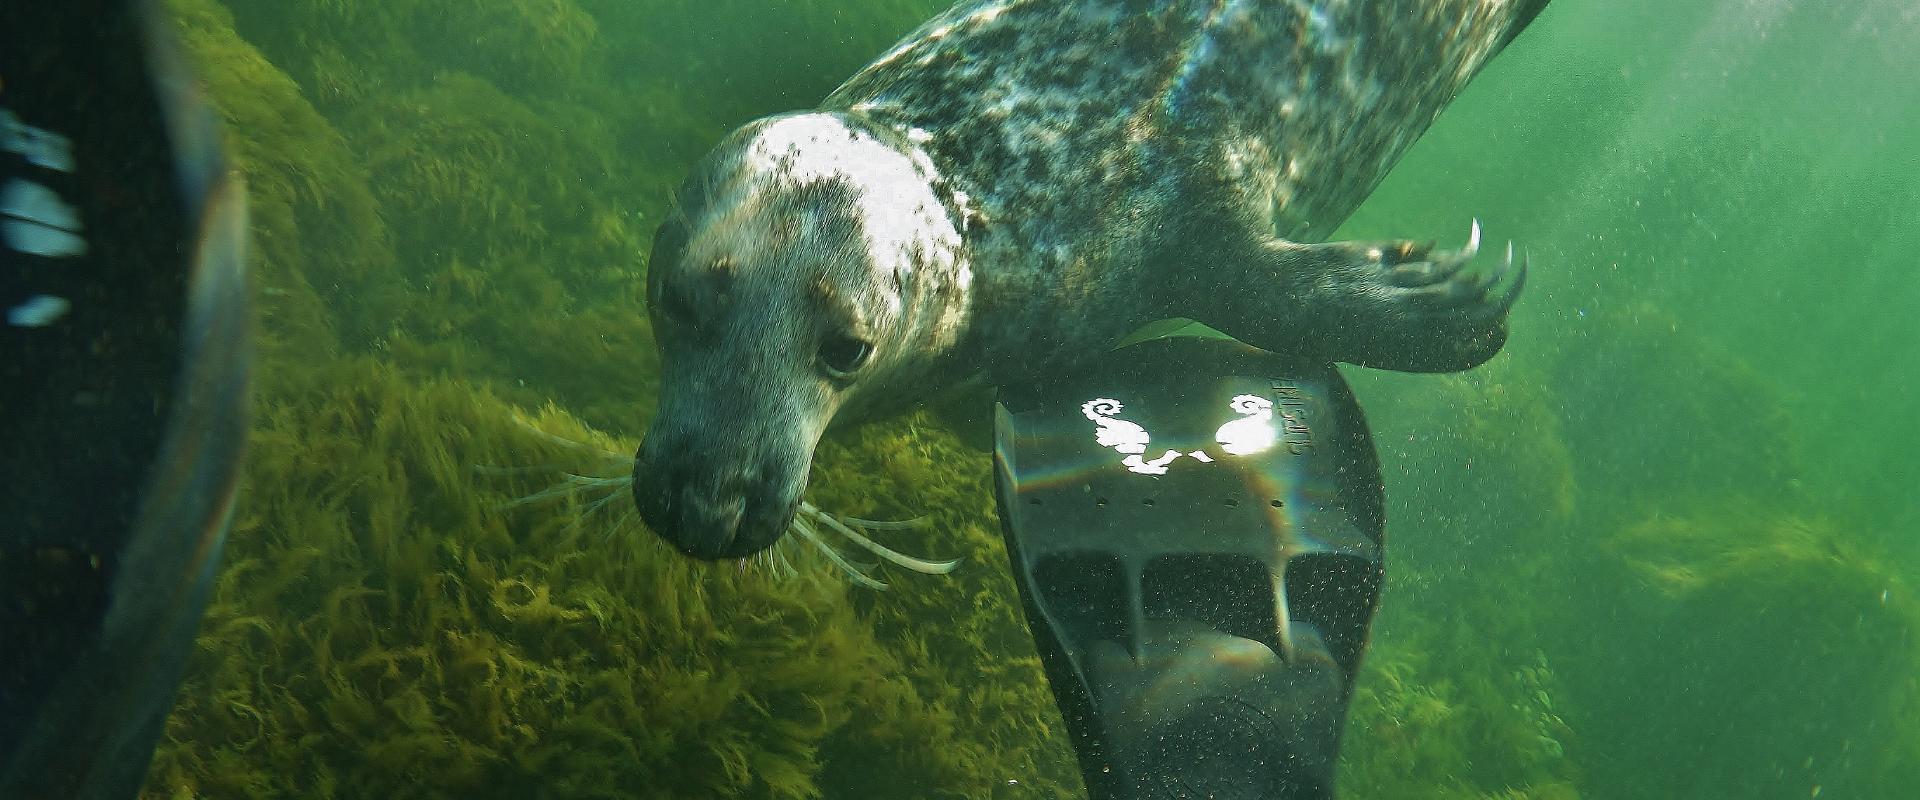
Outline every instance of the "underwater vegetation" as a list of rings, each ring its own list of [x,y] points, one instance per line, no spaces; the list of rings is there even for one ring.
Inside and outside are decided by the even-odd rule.
[[[858,682],[878,669],[872,644],[861,646],[840,586],[821,580],[772,585],[764,576],[701,572],[676,559],[647,557],[652,542],[613,536],[552,511],[523,520],[493,510],[541,487],[521,479],[484,492],[474,465],[561,457],[514,421],[514,409],[450,381],[415,385],[375,361],[349,359],[287,377],[263,406],[248,481],[249,503],[235,524],[233,553],[207,618],[194,672],[153,775],[156,790],[172,796],[249,797],[573,796],[810,796],[814,739],[845,720]]]
[[[1618,743],[1605,754],[1620,763],[1596,764],[1618,793],[1644,795],[1652,791],[1758,797],[1804,796],[1816,789],[1852,796],[1894,796],[1891,790],[1920,772],[1920,760],[1896,746],[1910,732],[1920,700],[1914,665],[1920,656],[1920,619],[1908,581],[1887,559],[1830,519],[1806,518],[1775,509],[1742,505],[1677,516],[1658,515],[1627,526],[1604,542],[1617,578],[1640,591],[1612,598],[1607,637],[1590,643],[1581,659],[1596,696],[1611,697],[1612,709],[1583,720],[1587,734]]]
[[[636,2],[629,0],[578,0],[580,6],[598,19],[606,37],[606,57],[612,84],[630,96],[648,96],[666,85],[700,115],[729,128],[761,115],[812,107],[841,81],[912,29],[953,3],[948,0],[785,0],[713,0],[704,3]],[[712,141],[700,141],[687,157],[697,157]]]
[[[918,554],[962,560],[955,574],[938,579],[902,573],[888,594],[858,593],[854,598],[879,637],[927,668],[917,668],[904,676],[918,695],[932,699],[953,718],[944,724],[978,732],[980,740],[943,743],[917,738],[887,719],[868,721],[892,730],[863,742],[916,752],[935,747],[970,752],[963,762],[987,764],[992,753],[1002,751],[996,773],[953,775],[926,783],[929,789],[946,785],[965,797],[1025,797],[1074,796],[1081,778],[1025,623],[994,511],[990,462],[923,413],[892,423],[866,427],[826,444],[816,458],[814,494],[822,506],[869,518],[897,518],[930,511],[923,539],[898,543]],[[862,790],[844,796],[907,796],[883,774],[867,773],[844,785]],[[874,752],[848,764],[898,757]]]
[[[1570,691],[1571,719],[1593,744],[1589,765],[1594,791],[1623,797],[1679,793],[1783,799],[1830,792],[1867,797],[1900,797],[1905,776],[1920,774],[1915,709],[1920,693],[1920,615],[1900,565],[1881,545],[1896,538],[1825,500],[1801,477],[1799,429],[1769,379],[1733,355],[1696,339],[1675,315],[1632,303],[1603,322],[1605,334],[1566,342],[1550,383],[1562,399],[1562,431],[1576,457],[1584,500],[1578,523],[1589,546],[1563,560],[1568,607],[1591,609],[1544,633]],[[1684,381],[1648,381],[1648,375],[1686,375]]]
[[[439,69],[471,72],[519,93],[547,92],[578,85],[595,53],[599,26],[571,0],[496,0],[474,3],[451,0],[385,0],[376,3],[351,0],[236,0],[227,5],[234,10],[238,32],[261,47],[314,97],[314,102],[329,113],[409,87]]]
[[[171,0],[251,189],[262,349],[252,455],[225,566],[145,798],[1045,798],[1081,796],[1077,768],[1025,627],[994,517],[988,455],[929,414],[839,433],[820,448],[808,500],[837,514],[922,522],[884,535],[889,547],[962,565],[944,578],[880,567],[888,592],[852,588],[816,551],[789,547],[798,574],[688,563],[638,526],[618,480],[649,417],[658,369],[642,302],[645,254],[672,187],[710,141],[745,117],[802,106],[942,4],[936,0],[675,3],[604,0]],[[1920,765],[1920,604],[1881,532],[1851,518],[1804,483],[1794,422],[1761,370],[1711,346],[1658,303],[1621,303],[1564,332],[1522,327],[1508,355],[1469,375],[1354,379],[1377,435],[1390,502],[1388,581],[1345,743],[1340,782],[1349,796],[1564,800],[1585,797],[1893,797]]]
[[[514,502],[597,463],[561,439],[609,453],[629,449],[551,408],[529,415],[454,380],[415,382],[371,358],[348,358],[275,377],[260,412],[243,508],[185,688],[150,780],[155,797],[820,797],[916,775],[929,787],[985,787],[981,775],[1019,776],[1032,785],[1062,780],[1035,762],[1070,762],[1046,737],[1051,709],[1030,644],[1021,655],[1014,608],[1004,571],[975,568],[964,583],[902,585],[905,608],[886,608],[880,625],[861,612],[837,574],[802,552],[797,577],[695,565],[613,515],[583,516],[584,497],[563,497],[558,505]],[[994,542],[982,511],[933,499],[943,525],[916,546],[980,554]],[[960,621],[935,635],[897,616],[934,605]],[[936,441],[918,478],[959,482]],[[865,487],[870,502],[900,503],[887,487]],[[980,796],[933,789],[913,797]],[[521,469],[475,469],[505,462]]]
[[[380,314],[398,301],[376,290],[396,266],[388,231],[368,185],[368,178],[342,134],[311,105],[301,87],[232,30],[233,16],[215,0],[169,0],[188,49],[200,62],[210,101],[225,120],[231,158],[247,178],[252,229],[251,254],[264,357],[272,360],[281,346],[333,352],[341,325],[352,325],[358,314]]]
[[[1519,359],[1501,358],[1473,372],[1409,382],[1356,374],[1375,434],[1389,501],[1387,580],[1369,654],[1355,693],[1341,764],[1341,785],[1371,796],[1572,800],[1583,795],[1582,737],[1566,718],[1567,689],[1555,657],[1543,648],[1542,633],[1559,622],[1552,597],[1561,584],[1580,497],[1571,454],[1537,369]]]
[[[1365,787],[1365,793],[1376,797],[1491,798],[1570,800],[1578,797],[1579,768],[1568,755],[1574,732],[1555,707],[1559,686],[1545,654],[1536,650],[1531,659],[1508,661],[1464,645],[1475,634],[1486,638],[1488,631],[1438,630],[1384,637],[1370,654],[1367,673],[1356,693],[1340,774],[1342,786]]]
[[[1901,797],[1902,775],[1920,774],[1914,704],[1920,697],[1919,611],[1899,563],[1877,544],[1888,537],[1836,516],[1799,479],[1797,429],[1768,380],[1734,355],[1705,343],[1675,316],[1645,304],[1628,303],[1550,349],[1520,352],[1473,373],[1408,384],[1386,381],[1362,391],[1378,436],[1389,488],[1389,576],[1369,668],[1362,677],[1343,765],[1350,786],[1391,787],[1382,796],[1420,796],[1423,785],[1462,797],[1806,797],[1818,790],[1865,797]]]

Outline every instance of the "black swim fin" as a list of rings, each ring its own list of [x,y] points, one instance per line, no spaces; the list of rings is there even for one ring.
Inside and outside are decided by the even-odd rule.
[[[218,133],[154,4],[124,0],[0,3],[0,314],[0,568],[0,797],[118,800],[137,794],[186,661],[224,541],[245,433],[249,343],[244,268],[246,221],[243,189],[220,155]]]
[[[1101,355],[1075,374],[1043,385],[1003,387],[996,420],[996,477],[1003,528],[1029,621],[1093,797],[1105,800],[1330,798],[1340,732],[1381,586],[1383,517],[1379,466],[1365,421],[1347,386],[1331,364],[1297,363],[1229,340],[1187,337],[1147,341]]]

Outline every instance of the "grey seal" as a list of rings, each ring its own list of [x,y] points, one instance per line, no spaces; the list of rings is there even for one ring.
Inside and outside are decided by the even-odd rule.
[[[899,411],[974,375],[995,382],[1041,376],[1160,318],[1190,317],[1265,350],[1386,369],[1429,372],[1469,369],[1498,353],[1527,267],[1463,270],[1478,248],[1479,227],[1460,251],[1403,241],[1317,243],[1355,209],[1455,94],[1546,5],[1543,0],[967,0],[929,21],[836,89],[817,109],[757,119],[730,134],[694,166],[653,246],[646,291],[663,363],[658,411],[635,458],[633,496],[645,523],[683,552],[702,559],[742,558],[771,546],[795,519],[816,444],[829,426]]]

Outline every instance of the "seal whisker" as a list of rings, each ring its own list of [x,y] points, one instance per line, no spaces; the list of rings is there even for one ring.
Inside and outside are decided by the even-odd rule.
[[[788,556],[789,540],[783,538],[775,543],[769,550],[772,559],[782,577],[790,578],[798,576],[799,572]]]
[[[958,560],[935,561],[907,555],[879,543],[859,531],[893,531],[927,527],[931,522],[926,516],[904,520],[876,520],[829,514],[811,503],[802,501],[788,530],[820,550],[833,565],[861,586],[884,591],[888,585],[869,574],[876,566],[851,561],[821,535],[824,527],[869,552],[896,565],[922,574],[945,575],[957,568]],[[554,445],[600,458],[624,471],[612,476],[576,472],[551,465],[524,467],[495,467],[476,465],[475,470],[488,475],[516,476],[542,472],[559,472],[562,477],[558,484],[497,505],[495,510],[506,510],[564,498],[580,497],[583,505],[572,525],[578,526],[628,496],[634,477],[624,456],[541,430],[517,414],[514,420],[527,431]],[[800,575],[782,537],[773,547],[741,562],[742,569],[751,563],[782,579]],[[633,522],[638,513],[630,506],[611,519],[607,538],[612,538]]]
[[[607,507],[611,502],[624,496],[623,492],[613,492],[589,503],[582,511],[578,518],[583,522],[597,512]]]
[[[872,520],[842,515],[837,515],[838,521],[847,525],[867,530],[878,531],[885,531],[915,529],[929,527],[931,520],[924,516],[904,520],[892,521]]]
[[[568,497],[600,489],[615,489],[600,499],[599,503],[622,494],[619,490],[631,483],[631,476],[609,477],[588,476],[571,473],[562,473],[567,476],[565,480],[546,489],[496,505],[496,510],[510,509],[564,497]]]
[[[605,538],[612,539],[628,530],[629,526],[633,524],[637,515],[636,511],[629,506],[616,515],[608,527]]]
[[[875,555],[902,567],[925,574],[949,574],[958,566],[958,559],[938,562],[908,556],[878,543],[860,533],[833,516],[807,503],[803,503],[800,511],[814,521],[820,523]]]
[[[567,477],[565,483],[573,485],[577,491],[590,491],[600,489],[614,489],[616,493],[627,491],[633,480],[631,474],[626,474],[615,476],[599,476],[565,473]]]
[[[621,498],[629,496],[633,478],[629,458],[603,447],[544,431],[522,414],[515,413],[510,417],[519,428],[546,443],[586,457],[593,462],[585,467],[565,467],[553,463],[516,467],[474,465],[475,473],[491,476],[516,477],[538,473],[559,475],[558,482],[536,491],[493,505],[495,511],[504,511],[556,500],[578,501],[579,510],[567,527],[577,529],[597,514],[602,515]],[[634,509],[628,508],[608,520],[606,538],[612,538],[627,529],[637,515]]]
[[[800,571],[793,563],[789,554],[790,548],[798,545],[792,544],[788,538],[783,538],[758,555],[770,574],[780,579],[791,579],[796,578],[800,575]]]
[[[549,500],[571,496],[580,491],[579,487],[568,484],[561,483],[531,494],[512,499],[494,506],[494,510],[506,510],[543,502]]]
[[[509,477],[552,472],[561,469],[558,464],[546,464],[517,467],[506,467],[482,464],[475,464],[471,466],[477,474],[493,477]]]
[[[669,190],[667,207],[668,219],[667,224],[691,227],[691,221],[678,189]]]
[[[796,517],[795,525],[790,529],[800,534],[803,539],[812,544],[833,563],[844,571],[850,579],[861,585],[874,590],[885,591],[888,585],[873,578],[843,556],[820,536],[818,532],[803,519]]]

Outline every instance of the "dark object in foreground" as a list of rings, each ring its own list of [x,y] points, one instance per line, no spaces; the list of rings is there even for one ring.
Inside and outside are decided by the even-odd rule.
[[[1105,354],[1071,377],[1041,386],[1002,387],[996,422],[996,473],[1001,519],[1029,621],[1075,745],[1091,796],[1100,800],[1181,798],[1264,799],[1330,798],[1341,730],[1382,579],[1383,496],[1377,457],[1361,410],[1332,364],[1300,363],[1226,339],[1177,338],[1150,341]]]
[[[0,633],[0,798],[119,799],[137,794],[189,653],[225,535],[246,428],[247,312],[243,262],[246,220],[243,190],[220,157],[218,135],[151,4],[124,0],[76,0],[62,3],[18,2],[0,5],[0,329]]]

